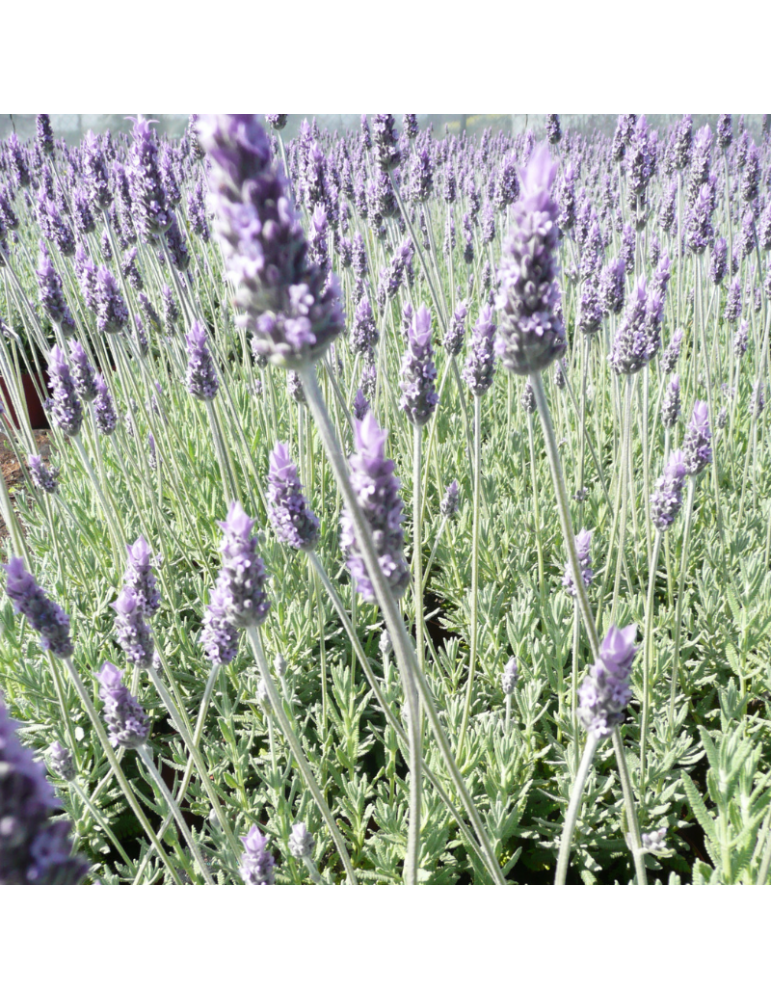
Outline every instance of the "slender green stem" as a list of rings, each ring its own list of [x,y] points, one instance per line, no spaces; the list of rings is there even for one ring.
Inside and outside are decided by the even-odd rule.
[[[696,483],[696,477],[689,476],[682,547],[675,621],[674,646],[668,721],[669,725],[670,739],[673,739],[674,716],[679,667],[679,662],[683,605],[685,598],[685,579]]]
[[[466,694],[456,754],[461,757],[470,714],[473,695],[473,683],[476,669],[478,652],[479,563],[480,498],[481,490],[481,395],[474,395],[474,452],[473,485],[472,568],[470,600],[471,615],[470,628],[470,650]]]
[[[590,732],[587,740],[578,770],[573,785],[560,843],[557,868],[555,879],[555,885],[565,885],[567,874],[571,844],[585,785],[598,743],[598,737]]]
[[[653,631],[654,601],[656,577],[662,541],[662,532],[657,529],[650,563],[643,649],[644,658],[643,667],[643,692],[642,715],[640,742],[640,791],[643,795],[645,787],[646,765],[646,749],[649,720],[650,698],[650,679],[653,667]]]

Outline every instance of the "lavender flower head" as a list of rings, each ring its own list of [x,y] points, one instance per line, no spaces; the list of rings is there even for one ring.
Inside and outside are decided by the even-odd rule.
[[[710,258],[710,278],[715,285],[721,284],[725,276],[727,268],[727,243],[724,237],[717,237],[714,242]]]
[[[444,337],[443,346],[448,355],[453,356],[459,355],[462,349],[466,331],[466,320],[468,313],[467,302],[461,301],[455,311],[448,330]]]
[[[85,350],[78,341],[70,339],[70,370],[76,389],[83,403],[92,402],[97,396],[97,388],[94,379],[95,372],[88,360]]]
[[[296,466],[291,460],[288,447],[280,441],[270,454],[270,464],[268,480],[268,513],[279,540],[294,548],[309,551],[315,548],[319,537],[319,521],[311,509],[303,493]]]
[[[118,599],[110,605],[116,612],[116,634],[118,642],[130,662],[141,667],[148,667],[153,661],[154,644],[151,630],[144,617],[144,600],[129,586],[124,586]]]
[[[598,286],[598,292],[601,306],[605,314],[619,314],[623,308],[625,290],[624,286],[625,266],[623,261],[619,259],[613,259],[601,270]]]
[[[53,400],[50,412],[56,424],[67,437],[74,437],[80,432],[83,416],[82,405],[77,395],[74,383],[65,356],[58,346],[54,345],[51,350],[49,357],[49,385]]]
[[[219,387],[219,383],[210,351],[208,347],[206,331],[200,321],[195,320],[189,332],[186,336],[186,342],[188,357],[188,366],[186,374],[186,386],[189,393],[198,399],[209,401],[215,398]]]
[[[630,676],[632,663],[637,650],[633,643],[637,625],[632,624],[621,630],[612,625],[601,646],[599,661],[594,663],[579,692],[578,718],[587,731],[600,739],[611,735],[614,727],[623,721],[625,709],[631,698]]]
[[[55,468],[45,466],[40,455],[32,454],[27,456],[30,476],[34,485],[39,489],[50,494],[55,493],[58,487],[57,479],[59,470]]]
[[[210,204],[215,216],[215,229],[221,244],[227,272],[236,289],[235,305],[245,314],[241,322],[257,334],[258,350],[276,364],[295,368],[317,359],[345,326],[339,301],[338,286],[334,276],[325,285],[323,272],[309,261],[306,237],[291,204],[283,171],[273,164],[268,138],[255,115],[221,115],[204,117],[199,124],[201,141],[209,157]]]
[[[10,716],[0,697],[0,885],[78,885],[88,872],[88,866],[81,857],[71,857],[70,824],[66,819],[50,823],[50,814],[62,807],[52,787],[45,777],[43,765],[35,761],[30,750],[23,746],[16,735],[18,725]]]
[[[98,136],[89,130],[83,144],[83,174],[90,199],[93,207],[99,211],[108,209],[112,201],[112,195],[109,188],[109,176],[101,145]]]
[[[117,415],[112,397],[101,374],[97,372],[94,376],[94,380],[97,390],[97,395],[94,404],[94,415],[97,428],[101,434],[108,436],[113,433],[117,425]]]
[[[168,206],[160,169],[158,151],[150,121],[140,118],[135,119],[132,133],[134,142],[131,151],[131,168],[130,177],[132,201],[141,231],[146,236],[163,234],[171,224],[172,216]]]
[[[307,829],[305,823],[301,822],[292,825],[292,833],[289,838],[288,844],[290,852],[294,858],[300,860],[305,857],[311,857],[314,849],[315,844],[314,839]]]
[[[371,529],[380,567],[396,600],[403,595],[409,583],[409,572],[403,553],[402,502],[398,495],[400,483],[394,472],[394,461],[384,457],[387,432],[379,427],[374,416],[370,411],[361,422],[354,423],[354,436],[355,450],[349,460],[351,482],[361,509]],[[357,590],[366,602],[375,603],[377,599],[360,549],[354,533],[352,516],[346,507],[341,518],[341,545],[347,557],[347,567],[353,578]]]
[[[73,781],[76,775],[76,770],[72,752],[67,749],[57,741],[50,745],[49,750],[49,768],[52,773],[61,780],[67,782]]]
[[[575,537],[578,559],[584,586],[588,587],[592,583],[593,577],[591,554],[591,540],[593,531],[582,529]],[[566,562],[562,584],[569,596],[576,598],[578,593],[573,577],[570,562]]]
[[[151,550],[143,535],[140,535],[133,545],[127,545],[128,560],[123,579],[126,586],[134,592],[141,606],[143,614],[147,617],[153,616],[160,607],[161,596],[157,586],[157,582],[151,568]]]
[[[431,314],[425,305],[421,305],[409,324],[407,332],[407,348],[402,360],[400,388],[402,392],[400,406],[414,425],[423,426],[428,422],[439,401],[435,388],[437,372],[433,359],[433,348],[431,342]]]
[[[672,372],[677,365],[679,358],[684,334],[682,329],[676,329],[673,333],[668,346],[662,353],[661,362],[661,369],[664,374],[668,374]]]
[[[97,271],[95,295],[97,310],[97,323],[99,331],[103,333],[114,334],[119,333],[125,326],[129,318],[128,311],[121,292],[115,278],[108,268],[103,265]]]
[[[223,560],[217,583],[226,607],[227,621],[239,628],[261,625],[271,606],[264,588],[268,577],[262,560],[256,553],[257,539],[250,535],[255,521],[247,515],[238,501],[232,501],[227,520],[218,523],[225,533],[220,548]]]
[[[608,358],[611,367],[619,374],[633,374],[641,369],[655,354],[660,344],[661,302],[657,295],[648,293],[644,276],[640,276],[625,310]]]
[[[504,366],[518,375],[527,375],[541,370],[566,353],[566,339],[563,323],[555,311],[560,299],[557,277],[558,207],[551,194],[557,167],[551,160],[546,146],[542,145],[534,153],[524,171],[520,174],[521,192],[519,199],[511,206],[512,227],[506,239],[499,271],[500,290],[496,302],[500,318],[495,350],[502,357]]]
[[[119,748],[134,749],[145,744],[150,728],[147,715],[141,705],[122,682],[123,672],[106,660],[101,671],[95,675],[100,685],[99,697],[104,701],[104,715],[111,746],[115,749]]]
[[[749,325],[747,320],[742,320],[733,341],[733,352],[735,357],[740,358],[747,352],[749,340],[748,336],[749,330]]]
[[[479,318],[472,333],[467,360],[461,376],[475,396],[481,396],[492,386],[497,346],[495,339],[496,327],[490,305],[485,305],[480,312]]]
[[[682,492],[685,481],[686,473],[683,452],[679,450],[672,453],[664,469],[663,475],[658,479],[650,500],[651,519],[658,530],[665,531],[672,525],[682,505]]]
[[[32,574],[25,569],[22,557],[14,556],[3,567],[7,572],[6,591],[13,604],[15,614],[24,614],[33,629],[41,635],[41,648],[60,658],[66,658],[72,655],[74,648],[70,636],[69,617],[60,606],[47,597],[42,588],[38,586]]]
[[[512,695],[516,687],[518,676],[518,663],[516,657],[512,656],[505,666],[501,676],[501,684],[504,695],[508,696]]]
[[[459,510],[460,506],[460,488],[457,480],[454,480],[447,488],[444,496],[440,504],[440,513],[445,517],[449,519],[455,516]]]
[[[550,144],[555,145],[559,143],[562,137],[559,114],[548,114],[546,117],[546,132]]]
[[[680,386],[679,377],[676,373],[667,385],[662,402],[661,411],[661,417],[663,426],[667,429],[671,429],[677,422],[680,412]]]
[[[267,114],[265,116],[266,120],[274,130],[279,131],[283,130],[287,123],[288,119],[288,114]]]
[[[63,294],[62,285],[62,279],[53,266],[44,242],[40,241],[39,248],[38,269],[36,273],[38,284],[39,299],[41,306],[53,323],[72,329],[75,325],[70,311]]]
[[[203,617],[203,628],[199,636],[199,640],[207,657],[214,666],[226,665],[235,658],[238,646],[238,630],[228,619],[229,604],[223,584],[219,581],[216,587],[210,590],[210,604],[206,607]]]
[[[240,838],[244,844],[245,849],[241,859],[239,870],[245,885],[275,885],[274,867],[275,863],[273,856],[267,851],[268,837],[260,833],[257,826],[253,825],[250,829],[248,834]]]
[[[351,348],[354,353],[366,356],[370,356],[379,339],[379,335],[369,300],[366,296],[361,299],[356,308],[351,333]]]
[[[686,431],[683,443],[683,461],[688,475],[694,476],[699,474],[712,460],[712,451],[709,442],[711,438],[711,431],[709,425],[709,409],[706,401],[695,401],[692,417]]]

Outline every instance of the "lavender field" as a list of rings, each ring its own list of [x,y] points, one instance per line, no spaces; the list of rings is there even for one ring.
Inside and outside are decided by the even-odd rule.
[[[1,484],[0,713],[0,884],[768,884],[771,855],[771,470],[767,405],[771,319],[771,121],[716,114],[705,124],[688,115],[661,129],[627,113],[609,133],[565,128],[556,114],[528,129],[469,133],[419,126],[416,115],[362,115],[359,129],[331,133],[309,120],[285,143],[286,115],[193,115],[181,139],[167,137],[138,115],[129,134],[88,133],[79,144],[56,138],[48,115],[37,115],[36,138],[0,141],[0,432],[23,469],[22,485]],[[30,406],[42,397],[52,446],[41,455]]]

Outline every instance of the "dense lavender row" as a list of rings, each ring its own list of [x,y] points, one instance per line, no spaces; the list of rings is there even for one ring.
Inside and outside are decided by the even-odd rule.
[[[6,735],[0,734],[0,881],[132,883],[525,883],[573,881],[766,882],[771,861],[768,713],[771,643],[771,513],[765,404],[771,322],[771,139],[722,114],[715,135],[685,117],[665,135],[649,129],[644,116],[621,115],[613,140],[567,132],[551,114],[544,135],[436,136],[409,116],[363,115],[359,132],[332,136],[306,121],[297,140],[283,144],[284,115],[194,115],[181,142],[168,142],[140,117],[130,137],[89,136],[68,148],[40,114],[36,141],[0,144],[0,364],[6,390],[5,438],[24,468],[25,489],[0,495],[7,536],[0,672]],[[51,425],[52,458],[43,459],[29,424],[20,374],[36,375]],[[7,713],[33,726],[24,739],[47,757],[58,800],[20,743]],[[70,822],[46,818],[62,801]]]

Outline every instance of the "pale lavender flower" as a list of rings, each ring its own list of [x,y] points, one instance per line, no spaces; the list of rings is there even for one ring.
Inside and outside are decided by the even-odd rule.
[[[393,472],[394,462],[385,458],[385,443],[388,432],[380,429],[371,411],[361,422],[354,423],[354,436],[355,450],[349,460],[351,482],[361,509],[372,531],[379,564],[393,595],[397,599],[403,595],[409,583],[409,572],[403,553],[402,502],[398,495],[400,484]],[[341,545],[347,557],[347,566],[359,593],[366,602],[375,603],[376,596],[358,543],[355,536],[350,512],[345,508],[341,520]]]
[[[128,558],[127,567],[124,573],[124,582],[136,595],[141,605],[143,613],[147,618],[153,616],[159,608],[161,599],[156,580],[151,568],[151,550],[143,535],[140,535],[133,545],[127,545]]]
[[[113,433],[117,425],[117,415],[112,397],[101,374],[97,372],[94,376],[94,380],[97,390],[97,395],[94,404],[94,415],[97,428],[101,434],[108,436]]]
[[[575,537],[578,559],[584,586],[588,587],[592,583],[593,575],[591,552],[591,540],[593,531],[582,529]],[[562,583],[569,596],[574,598],[579,595],[573,578],[571,564],[567,561]]]
[[[61,780],[67,782],[74,780],[76,773],[76,768],[72,752],[56,741],[49,746],[49,770],[57,777]]]
[[[353,412],[355,419],[361,421],[370,409],[370,403],[364,394],[362,389],[359,388],[353,402]]]
[[[275,862],[273,856],[267,851],[268,837],[260,833],[257,825],[252,825],[248,834],[240,838],[244,844],[245,849],[240,860],[239,872],[245,884],[250,885],[270,885],[275,884],[274,868]]]
[[[662,402],[661,409],[661,415],[662,423],[665,428],[670,429],[676,424],[680,413],[680,388],[679,377],[676,373],[667,385]]]
[[[46,780],[43,765],[35,761],[30,750],[23,746],[16,735],[18,724],[9,714],[4,703],[0,697],[0,885],[79,885],[90,868],[82,857],[71,856],[70,824],[66,819],[50,823],[50,815],[62,808],[50,783]]]
[[[274,130],[279,131],[284,129],[288,120],[288,114],[267,114],[265,116],[266,120]]]
[[[640,276],[622,317],[608,360],[612,368],[619,374],[632,374],[640,370],[656,353],[660,344],[660,328],[662,317],[661,301],[655,294],[647,292],[644,276]]]
[[[678,450],[672,453],[664,469],[663,475],[657,480],[650,502],[651,518],[658,531],[665,531],[672,525],[682,505],[682,492],[686,475],[686,470],[682,451]]]
[[[216,587],[210,590],[210,604],[206,607],[203,618],[203,628],[199,636],[199,640],[208,659],[216,666],[226,665],[235,658],[238,647],[238,630],[228,619],[229,604],[222,581],[218,581]]]
[[[98,268],[95,292],[98,330],[103,333],[113,334],[118,333],[124,328],[129,318],[125,302],[116,280],[108,268],[103,265]]]
[[[116,634],[118,642],[130,662],[141,667],[147,667],[152,663],[154,647],[152,632],[144,617],[144,602],[131,587],[125,585],[117,600],[110,605],[116,611]]]
[[[532,385],[529,379],[528,379],[525,384],[520,400],[521,405],[526,414],[532,414],[536,412],[537,407],[535,395]]]
[[[502,353],[497,351],[496,326],[493,320],[492,308],[486,304],[480,311],[478,320],[473,330],[469,346],[469,353],[461,376],[475,396],[481,396],[492,387],[495,364],[495,353]],[[506,355],[504,355],[504,366],[506,363]]]
[[[99,212],[108,209],[112,201],[109,185],[109,176],[103,152],[98,138],[93,132],[89,130],[83,144],[83,175],[92,205]]]
[[[727,267],[727,241],[722,237],[717,237],[714,242],[712,249],[710,260],[710,278],[715,285],[721,284],[725,276]]]
[[[113,748],[135,749],[145,744],[148,736],[150,727],[147,715],[138,701],[122,682],[123,672],[106,660],[100,672],[95,675],[100,685],[99,695],[104,703],[104,715],[110,743]]]
[[[537,150],[520,176],[522,192],[517,202],[511,207],[512,227],[506,239],[499,271],[500,290],[496,302],[500,317],[495,350],[502,358],[505,367],[518,375],[527,375],[541,370],[563,355],[566,349],[566,339],[563,324],[555,312],[560,296],[557,280],[558,207],[552,197],[551,191],[557,168],[544,145]]]
[[[619,259],[613,259],[601,271],[599,280],[598,291],[600,301],[604,314],[619,314],[623,308],[625,291],[624,284],[625,267],[623,261]]]
[[[131,163],[130,180],[132,201],[140,231],[147,237],[164,233],[171,223],[172,216],[168,206],[166,194],[162,180],[158,156],[158,151],[151,123],[141,117],[132,120],[134,124],[132,133],[134,142],[131,151]]]
[[[578,716],[581,723],[588,732],[599,738],[610,736],[614,728],[623,721],[625,709],[631,699],[632,691],[629,683],[632,663],[637,650],[633,643],[637,625],[631,624],[622,630],[612,625],[601,646],[599,660],[593,664],[579,691],[579,701]]]
[[[741,315],[742,305],[742,292],[740,279],[738,275],[730,285],[726,298],[726,302],[724,310],[724,319],[729,323],[735,323]]]
[[[39,247],[38,269],[36,272],[40,305],[53,323],[70,329],[74,329],[75,324],[63,294],[62,285],[62,279],[53,266],[44,242],[40,240]]]
[[[512,656],[505,666],[500,678],[503,693],[507,696],[512,695],[514,692],[518,678],[518,663],[516,657]]]
[[[226,619],[238,628],[260,625],[267,615],[271,605],[264,590],[267,576],[262,559],[256,553],[257,539],[250,534],[255,521],[247,515],[238,501],[232,501],[226,521],[217,522],[223,530],[224,536],[220,548],[223,560],[217,583],[226,609]]]
[[[294,858],[300,860],[306,857],[312,857],[315,844],[314,839],[307,829],[305,823],[301,822],[292,825],[292,833],[289,838],[288,844],[290,852]]]
[[[55,493],[58,487],[57,478],[60,471],[56,468],[44,466],[41,456],[32,453],[28,457],[28,463],[30,476],[34,485],[39,489],[50,494]]]
[[[188,361],[186,376],[186,387],[189,393],[198,399],[208,401],[214,399],[219,387],[219,383],[211,353],[208,346],[206,330],[199,320],[195,320],[186,338]]]
[[[686,431],[683,443],[683,459],[687,474],[694,476],[701,472],[712,460],[712,451],[709,442],[711,438],[711,431],[709,425],[709,410],[707,402],[697,400],[694,405],[692,417]]]
[[[412,423],[421,426],[427,424],[439,401],[435,388],[437,372],[433,359],[433,348],[431,342],[431,314],[425,305],[421,305],[409,324],[407,332],[407,348],[402,360],[400,388],[402,392],[400,406]]]
[[[15,614],[23,614],[29,621],[32,628],[41,635],[41,648],[60,658],[66,658],[72,655],[74,649],[70,635],[70,622],[69,617],[62,608],[50,599],[36,582],[34,576],[25,569],[22,557],[14,556],[3,567],[7,572],[6,591],[12,602]]]
[[[74,383],[64,354],[57,345],[53,345],[49,357],[49,386],[51,390],[52,402],[50,413],[56,424],[67,437],[75,437],[81,429],[83,415],[82,405],[77,395]]]
[[[93,367],[90,363],[83,347],[78,341],[70,339],[70,372],[80,399],[85,403],[93,401],[97,395],[97,388],[94,378],[95,372]]]
[[[296,465],[292,462],[287,446],[280,441],[270,454],[270,460],[268,482],[268,513],[279,540],[294,548],[309,551],[315,548],[319,537],[319,521],[311,509],[305,496],[299,478]]]
[[[465,337],[466,329],[466,320],[468,313],[467,302],[461,301],[455,311],[448,330],[443,341],[444,348],[448,355],[453,356],[459,355],[462,349]]]
[[[447,488],[440,504],[440,513],[447,518],[451,518],[455,516],[459,510],[460,506],[460,488],[457,480],[454,480]]]
[[[354,353],[366,356],[371,356],[373,350],[379,339],[379,333],[373,317],[373,313],[369,300],[365,295],[358,304],[355,311],[353,324],[351,328],[351,349]]]
[[[740,358],[745,354],[748,348],[749,338],[748,339],[749,329],[749,325],[747,320],[742,320],[733,341],[733,352],[735,357]]]

